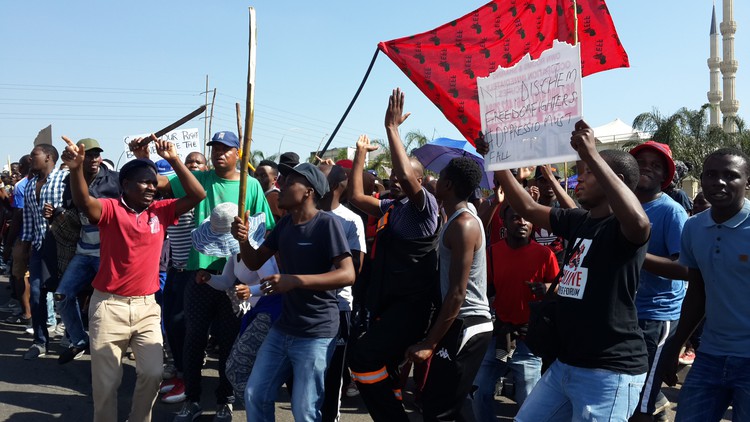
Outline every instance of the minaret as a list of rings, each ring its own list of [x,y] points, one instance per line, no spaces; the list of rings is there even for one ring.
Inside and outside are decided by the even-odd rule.
[[[723,36],[723,59],[720,65],[720,69],[723,76],[723,99],[720,103],[720,107],[725,120],[724,125],[724,130],[729,133],[733,133],[737,131],[737,127],[735,123],[726,119],[736,116],[739,108],[739,102],[736,98],[735,86],[736,74],[738,67],[738,62],[734,57],[734,35],[736,32],[737,24],[733,19],[733,0],[723,0],[723,20],[719,27]]]
[[[722,93],[720,89],[720,69],[721,60],[719,56],[720,40],[719,34],[717,30],[715,8],[715,4],[713,5],[712,17],[710,33],[710,57],[707,62],[710,70],[710,91],[706,94],[710,105],[709,114],[710,118],[709,122],[710,126],[716,126],[721,127],[722,123],[719,105],[722,98]]]

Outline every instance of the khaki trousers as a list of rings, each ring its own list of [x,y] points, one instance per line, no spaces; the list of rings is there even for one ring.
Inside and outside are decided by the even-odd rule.
[[[89,317],[92,384],[95,422],[117,422],[117,393],[122,377],[122,358],[129,345],[135,355],[137,380],[132,398],[132,405],[129,417],[129,422],[146,422],[151,420],[152,408],[156,398],[162,378],[163,352],[162,345],[163,341],[160,327],[161,311],[153,295],[136,297],[124,297],[95,290],[91,298],[89,309]]]

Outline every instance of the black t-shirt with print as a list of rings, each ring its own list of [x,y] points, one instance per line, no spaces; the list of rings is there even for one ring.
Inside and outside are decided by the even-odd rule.
[[[579,209],[552,209],[550,215],[551,229],[575,246],[558,286],[558,330],[561,346],[558,358],[561,362],[574,366],[586,368],[599,368],[627,374],[642,374],[648,371],[647,353],[642,333],[638,325],[637,312],[634,301],[641,267],[646,253],[648,243],[639,246],[633,244],[622,236],[619,222],[616,218],[592,219],[587,211]]]
[[[319,211],[310,221],[295,226],[289,213],[279,221],[263,244],[272,250],[280,252],[280,270],[282,274],[302,275],[307,274],[322,274],[330,271],[333,267],[333,259],[343,255],[351,255],[350,248],[340,224],[333,215]],[[338,334],[340,318],[336,290],[321,291],[301,288],[296,288],[284,294],[283,299],[282,313],[275,326],[286,334],[300,337],[333,338]]]

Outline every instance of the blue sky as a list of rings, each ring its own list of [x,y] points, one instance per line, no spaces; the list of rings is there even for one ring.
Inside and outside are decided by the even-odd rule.
[[[305,2],[261,1],[254,4],[232,1],[46,1],[2,3],[0,16],[0,157],[14,160],[30,150],[38,130],[52,123],[55,145],[62,148],[61,134],[76,139],[92,136],[100,141],[108,158],[118,161],[124,136],[158,130],[202,104],[206,73],[218,93],[212,130],[236,130],[234,104],[239,101],[244,107],[247,72],[248,5],[256,7],[258,24],[257,76],[253,149],[260,149],[268,155],[281,151],[295,151],[304,156],[317,149],[322,139],[332,132],[360,82],[378,42],[426,31],[479,7],[486,1],[403,0]],[[636,115],[655,107],[668,114],[683,106],[695,109],[707,102],[709,31],[712,2],[705,0],[676,1],[610,0],[608,4],[623,44],[630,57],[631,67],[592,75],[583,80],[584,117],[594,127],[619,118],[630,124]],[[427,136],[460,139],[459,133],[388,59],[381,54],[363,91],[331,147],[353,145],[360,132],[375,138],[384,138],[383,117],[390,90],[399,85],[406,93],[406,109],[413,114],[402,126],[403,131],[420,130]],[[736,0],[734,15],[739,24],[734,48],[739,65],[737,88],[741,118],[750,107],[750,20],[750,3]],[[196,119],[184,127],[198,127],[203,136],[204,121]],[[716,14],[721,21],[720,3]]]

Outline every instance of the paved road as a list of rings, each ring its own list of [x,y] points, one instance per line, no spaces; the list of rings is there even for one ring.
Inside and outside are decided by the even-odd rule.
[[[82,358],[65,365],[58,365],[57,359],[62,349],[57,338],[52,341],[47,355],[32,361],[24,361],[22,356],[32,343],[32,336],[25,333],[23,327],[0,322],[0,421],[20,422],[67,421],[81,422],[93,420],[93,407],[90,377],[90,356],[86,355]],[[217,361],[210,355],[203,373],[203,391],[201,403],[204,407],[204,414],[198,421],[211,421],[216,410],[213,392],[218,382]],[[135,378],[135,363],[125,358],[122,382],[118,394],[118,420],[123,421],[127,419]],[[356,422],[371,421],[360,398],[343,397],[342,420]],[[153,410],[153,421],[171,421],[175,412],[180,409],[181,404],[164,404],[157,400]],[[289,399],[283,387],[276,408],[276,418],[280,421],[293,421]],[[405,403],[412,420],[419,421],[421,417],[413,405],[413,397],[408,391],[405,395]],[[0,303],[5,303],[9,298],[8,281],[6,276],[0,276]],[[507,416],[501,418],[509,421],[515,405],[498,401],[498,412]],[[234,413],[234,421],[245,421],[245,411],[238,407]],[[9,314],[0,312],[0,319],[4,320]]]
[[[67,421],[80,422],[93,420],[93,408],[90,379],[90,358],[87,354],[81,359],[62,366],[57,363],[57,358],[62,349],[57,338],[53,341],[47,355],[33,361],[24,361],[22,356],[32,343],[32,337],[24,332],[24,327],[0,323],[0,421],[19,422]],[[218,382],[217,361],[209,356],[204,372],[202,402],[205,414],[198,420],[206,422],[212,420],[215,410],[213,392]],[[133,362],[125,358],[122,382],[118,395],[118,420],[126,420],[130,406],[130,399],[135,381],[135,367]],[[342,422],[371,421],[360,398],[344,397],[342,405]],[[171,421],[175,412],[179,410],[180,404],[164,404],[157,400],[153,413],[153,421]],[[277,421],[293,421],[287,392],[282,388],[276,408]],[[509,400],[499,397],[496,401],[498,420],[511,420],[517,407]],[[406,391],[404,401],[412,421],[420,421],[421,417],[413,405],[413,396]],[[1,276],[0,281],[0,304],[8,301],[7,277]],[[679,389],[669,389],[664,390],[670,401],[676,402]],[[245,421],[245,410],[237,408],[234,414],[234,421]],[[0,318],[4,319],[9,314],[0,313]],[[672,421],[674,413],[670,410],[669,417]],[[726,420],[732,420],[730,411]]]

